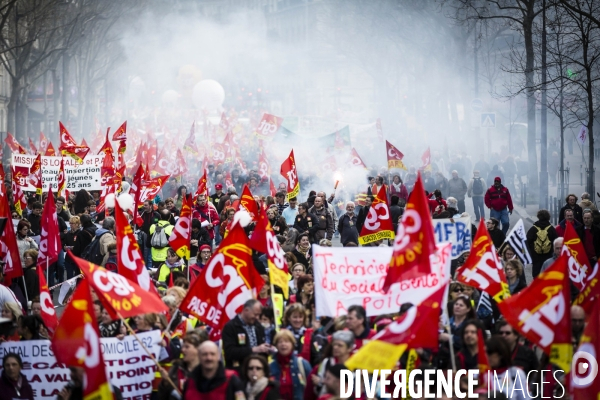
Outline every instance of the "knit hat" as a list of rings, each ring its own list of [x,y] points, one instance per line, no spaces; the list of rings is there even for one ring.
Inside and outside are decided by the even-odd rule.
[[[199,250],[200,252],[204,250],[208,250],[212,251],[211,247],[209,245],[205,244],[203,245],[199,248]]]
[[[496,181],[501,182],[501,178],[498,176],[497,175],[494,179],[495,183]]]

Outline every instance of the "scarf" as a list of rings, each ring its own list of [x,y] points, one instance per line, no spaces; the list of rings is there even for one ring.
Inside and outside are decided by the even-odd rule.
[[[299,330],[294,329],[291,325],[287,325],[286,329],[293,333],[294,336],[296,340],[296,347],[300,349],[302,348],[302,345],[301,340],[304,336],[307,328],[303,326],[298,329]]]
[[[247,400],[255,400],[260,393],[264,391],[267,386],[269,382],[268,378],[262,377],[255,381],[254,384],[248,381],[246,388]]]
[[[258,342],[256,334],[255,327],[252,325],[247,325],[242,318],[238,316],[242,324],[242,325],[248,336],[248,343],[251,349],[252,348],[258,346]]]
[[[281,369],[280,386],[280,398],[285,399],[293,399],[293,384],[291,363],[292,361],[292,353],[286,356],[284,356],[279,353],[276,356],[276,360],[279,365]]]
[[[394,187],[395,191],[399,193],[400,192],[401,192],[402,183],[398,183],[398,184],[392,182],[392,186]]]
[[[301,253],[307,258],[308,258],[307,255],[309,252],[311,246],[310,245],[310,244],[304,247],[299,244],[296,247],[297,250]]]
[[[171,264],[167,261],[169,260],[165,260],[165,265],[170,269],[181,269],[183,266],[184,264],[182,259],[179,260],[173,264]]]

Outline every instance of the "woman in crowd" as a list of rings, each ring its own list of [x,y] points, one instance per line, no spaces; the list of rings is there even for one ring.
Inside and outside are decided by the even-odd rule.
[[[16,236],[18,249],[22,266],[25,267],[24,253],[26,250],[33,249],[38,250],[38,246],[36,242],[30,237],[27,236],[30,231],[31,224],[26,220],[20,220],[17,226],[17,234]]]
[[[119,319],[113,321],[110,315],[107,310],[102,307],[101,318],[99,324],[99,329],[101,337],[109,338],[110,337],[118,337],[120,334],[120,329],[123,322]]]
[[[177,190],[177,196],[175,200],[175,204],[174,206],[177,210],[181,210],[182,205],[184,197],[190,196],[187,193],[187,189],[185,185],[181,185]]]
[[[393,176],[393,181],[391,185],[390,186],[390,193],[391,195],[395,195],[399,197],[399,199],[403,199],[406,201],[408,198],[408,191],[402,180],[400,176],[396,174],[396,175]]]
[[[269,277],[268,275],[261,275],[265,281],[265,283],[261,289],[261,290],[258,295],[258,299],[261,303],[263,307],[271,307],[273,306],[271,298],[271,288],[270,284]]]
[[[252,354],[246,358],[242,367],[242,378],[245,382],[246,387],[245,392],[246,396],[246,400],[277,400],[281,398],[277,383],[269,379],[270,372],[268,362],[264,356],[256,354]]]
[[[503,231],[499,227],[499,221],[495,218],[491,218],[486,221],[486,226],[491,239],[496,249],[499,249],[502,244],[504,243],[505,239],[505,235]]]
[[[291,272],[293,278],[289,281],[289,285],[290,295],[295,294],[297,294],[298,288],[298,280],[300,276],[304,275],[305,271],[305,267],[303,264],[299,263],[295,263],[292,267],[288,267]],[[293,257],[293,254],[290,255]],[[285,253],[288,254],[290,253]]]
[[[139,333],[148,332],[154,330],[157,320],[156,314],[152,313],[145,314],[139,315],[133,317],[135,324],[136,328],[134,333]]]
[[[280,384],[280,399],[287,400],[303,400],[304,392],[308,375],[311,370],[310,364],[305,360],[294,353],[294,349],[296,346],[296,341],[292,332],[284,329],[278,332],[275,336],[273,343],[278,352],[274,359],[270,365],[270,375]]]
[[[450,318],[450,333],[444,332],[439,334],[439,341],[447,343],[450,339],[450,334],[452,335],[454,349],[459,351],[462,346],[462,330],[467,320],[475,318],[475,312],[472,304],[470,300],[463,296],[459,296],[453,303],[453,314]]]
[[[310,374],[305,393],[305,400],[315,400],[320,396],[326,394],[326,389],[324,383],[326,369],[331,365],[344,364],[350,357],[354,348],[355,342],[354,334],[348,330],[342,330],[333,333],[330,344],[326,346],[323,356],[323,360],[318,365],[314,367]]]
[[[281,247],[286,252],[292,252],[292,254],[296,247],[296,242],[299,235],[299,231],[294,228],[289,228],[288,230],[286,239],[284,243]]]
[[[299,303],[305,306],[308,305],[310,300],[313,295],[314,291],[314,283],[313,276],[309,274],[305,274],[298,278],[298,291],[296,295],[290,296],[290,303]]]
[[[13,302],[5,302],[2,308],[1,316],[8,319],[12,322],[11,326],[7,334],[0,337],[0,342],[9,341],[20,341],[19,326],[19,319],[22,315],[22,312],[20,304]]]
[[[179,390],[183,393],[184,386],[191,373],[200,363],[198,347],[205,341],[209,339],[207,335],[204,331],[190,331],[183,337],[181,351],[183,357],[174,361],[169,370],[168,375],[172,381],[177,385]],[[162,369],[161,374],[163,378],[158,387],[158,400],[167,400],[175,398],[174,389],[164,378],[166,372]]]
[[[518,293],[522,290],[527,286],[524,280],[521,278],[523,274],[523,265],[517,258],[507,261],[504,268],[507,281],[511,295]]]
[[[23,366],[22,358],[17,353],[8,353],[4,355],[2,363],[3,367],[2,373],[0,379],[0,396],[3,399],[18,400],[34,400],[33,390],[25,375],[21,373]]]
[[[39,281],[38,274],[36,268],[38,255],[38,251],[34,249],[29,249],[24,252],[23,256],[25,264],[23,269],[25,285],[24,288],[24,292],[26,293],[28,300],[39,296]]]
[[[49,339],[48,331],[40,315],[28,315],[26,316],[21,316],[19,319],[19,329],[21,336],[21,340],[36,340]]]
[[[287,223],[283,217],[279,216],[277,206],[267,209],[267,218],[268,218],[272,228],[276,235],[286,235],[288,228]]]
[[[296,242],[296,246],[292,252],[295,256],[297,258],[298,262],[304,265],[308,272],[310,265],[311,251],[311,247],[309,239],[309,234],[303,233],[297,237]]]
[[[167,250],[167,256],[165,261],[160,267],[158,273],[158,282],[169,282],[170,274],[174,271],[178,271],[183,273],[183,270],[185,266],[185,263],[173,249],[169,247]]]
[[[289,305],[286,309],[283,321],[283,327],[293,333],[296,341],[296,346],[295,350],[300,353],[302,350],[303,342],[303,338],[306,331],[307,315],[305,307],[299,303],[295,303]]]
[[[235,213],[236,212],[234,208],[230,207],[226,207],[222,212],[222,221],[219,227],[219,234],[220,232],[222,238],[225,238],[231,227]]]

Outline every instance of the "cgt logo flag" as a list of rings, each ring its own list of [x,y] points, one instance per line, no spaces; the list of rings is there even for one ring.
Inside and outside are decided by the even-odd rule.
[[[284,252],[281,247],[266,215],[266,211],[261,207],[259,213],[259,217],[249,242],[250,248],[267,255],[270,283],[281,288],[285,298],[289,298],[289,287],[288,268]]]
[[[388,141],[386,139],[386,152],[388,165],[388,169],[397,168],[408,170],[402,161],[404,155]]]
[[[573,354],[570,309],[570,285],[568,271],[568,260],[566,255],[561,255],[548,269],[539,275],[527,288],[498,304],[499,309],[511,326],[517,330],[526,338],[538,346],[550,357],[549,361],[569,374]]]
[[[63,156],[69,156],[79,163],[81,163],[90,150],[90,148],[82,145],[78,145],[74,139],[70,134],[62,123],[63,122],[59,122],[59,131],[61,144],[59,150]]]
[[[52,338],[56,329],[58,325],[58,320],[51,295],[50,295],[47,282],[45,276],[45,274],[42,268],[36,268],[37,273],[39,282],[39,295],[41,307],[41,316]]]
[[[366,165],[361,158],[355,148],[351,148],[350,159],[350,163],[352,166],[356,166],[361,167],[365,169],[367,169]]]
[[[61,196],[65,195],[65,194],[67,183],[66,177],[64,169],[64,160],[61,158],[60,166],[58,175],[57,180],[57,196]]]
[[[385,239],[393,239],[395,235],[393,229],[389,207],[387,203],[386,185],[382,185],[370,208],[360,233],[359,240],[360,244],[363,245]]]
[[[28,179],[29,183],[36,188],[36,195],[41,196],[43,187],[42,173],[41,168],[41,154],[38,154],[32,165],[29,170],[29,174]]]
[[[125,122],[117,129],[113,135],[112,140],[113,141],[125,141],[127,138],[127,121],[123,121]],[[134,126],[135,128],[135,123]]]
[[[252,252],[243,228],[236,222],[207,264],[202,270],[179,307],[181,311],[192,314],[208,325],[212,327],[211,340],[216,340],[220,338],[221,330],[228,321],[234,318],[242,309],[245,302],[255,297],[265,283],[255,268],[252,259]]]
[[[66,308],[62,316],[59,324],[52,339],[52,349],[57,361],[68,366],[77,366],[85,369],[85,376],[83,380],[83,399],[113,400],[113,395],[107,377],[101,349],[98,322],[95,315],[88,281],[84,278],[74,293],[71,301]]]
[[[68,253],[84,275],[86,279],[97,294],[99,299],[113,320],[125,318],[147,313],[158,313],[167,312],[168,308],[154,292],[142,289],[138,284],[128,279],[122,275],[111,272],[101,267],[73,255],[69,249]]]
[[[23,146],[19,144],[15,137],[7,131],[7,137],[5,138],[5,142],[9,148],[10,148],[13,153],[23,154],[27,154],[27,152]]]
[[[55,204],[53,193],[50,186],[48,189],[48,196],[42,213],[40,227],[41,225],[41,230],[39,248],[39,255],[37,261],[38,269],[44,270],[51,264],[57,261],[61,249],[60,238],[60,233],[57,218],[57,210]]]
[[[275,116],[270,114],[264,113],[260,122],[258,126],[253,133],[262,140],[272,140],[278,130],[283,122],[283,118]]]
[[[3,183],[0,187],[0,217],[6,218],[6,226],[0,237],[0,258],[4,264],[3,267],[3,271],[5,278],[4,284],[9,287],[12,279],[23,276],[23,271],[12,218],[5,186]],[[0,164],[0,170],[2,170]]]
[[[569,275],[571,280],[577,289],[581,292],[588,282],[592,274],[595,274],[596,270],[591,268],[584,246],[576,231],[571,223],[567,222],[564,237],[564,242],[561,254],[565,254],[570,257],[568,258]]]
[[[600,307],[594,307],[589,320],[585,328],[577,351],[573,356],[573,365],[576,366],[571,373],[571,387],[573,390],[573,400],[599,399],[600,395],[600,379],[596,379],[598,371],[598,364],[597,359],[600,354],[600,338],[597,333],[600,332]]]
[[[256,201],[252,195],[247,184],[245,183],[242,191],[242,195],[239,204],[238,211],[239,207],[243,207],[250,215],[253,221],[256,221],[258,217],[258,207]]]
[[[499,259],[486,227],[483,219],[481,219],[473,245],[471,249],[470,254],[465,263],[457,269],[456,274],[458,281],[488,293],[498,303],[510,296],[510,293],[503,267]]]
[[[191,213],[192,215],[191,205],[192,199],[188,196],[184,196],[180,213],[180,216],[175,225],[171,235],[169,238],[169,245],[179,256],[187,260],[190,258],[191,224]]]
[[[435,240],[432,221],[420,173],[419,173],[413,190],[409,196],[405,211],[399,224],[393,247],[393,252],[383,289],[386,293],[392,284],[404,280],[417,278],[431,273],[430,255],[435,253]]]
[[[287,179],[288,183],[287,188],[288,199],[299,196],[300,190],[300,186],[298,178],[295,160],[293,149],[287,159],[283,162],[281,166],[280,173],[283,177]]]

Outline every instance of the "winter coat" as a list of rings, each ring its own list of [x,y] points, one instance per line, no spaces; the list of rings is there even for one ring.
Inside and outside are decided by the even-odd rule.
[[[498,211],[503,211],[507,206],[509,211],[513,211],[513,205],[511,196],[509,191],[506,187],[501,185],[499,188],[492,186],[488,189],[485,195],[485,199],[484,199],[486,207]]]
[[[219,214],[214,206],[207,202],[204,206],[197,205],[194,209],[192,214],[192,218],[197,219],[202,223],[207,222],[214,226],[211,228],[206,228],[209,234],[211,241],[215,236],[215,227],[218,229],[220,222]]]
[[[318,218],[317,223],[319,227],[314,236],[314,242],[317,243],[322,239],[327,238],[325,239],[331,240],[333,236],[334,228],[333,218],[330,211],[324,206],[319,210],[314,206],[307,211],[313,214]]]
[[[357,217],[355,213],[351,218],[348,214],[344,214],[339,218],[338,229],[341,237],[340,240],[341,244],[344,245],[351,242],[358,244],[358,237],[360,233],[357,229]]]
[[[467,192],[467,186],[465,182],[462,178],[453,178],[448,180],[448,193],[446,198],[451,197],[455,197],[458,201],[463,201]]]

